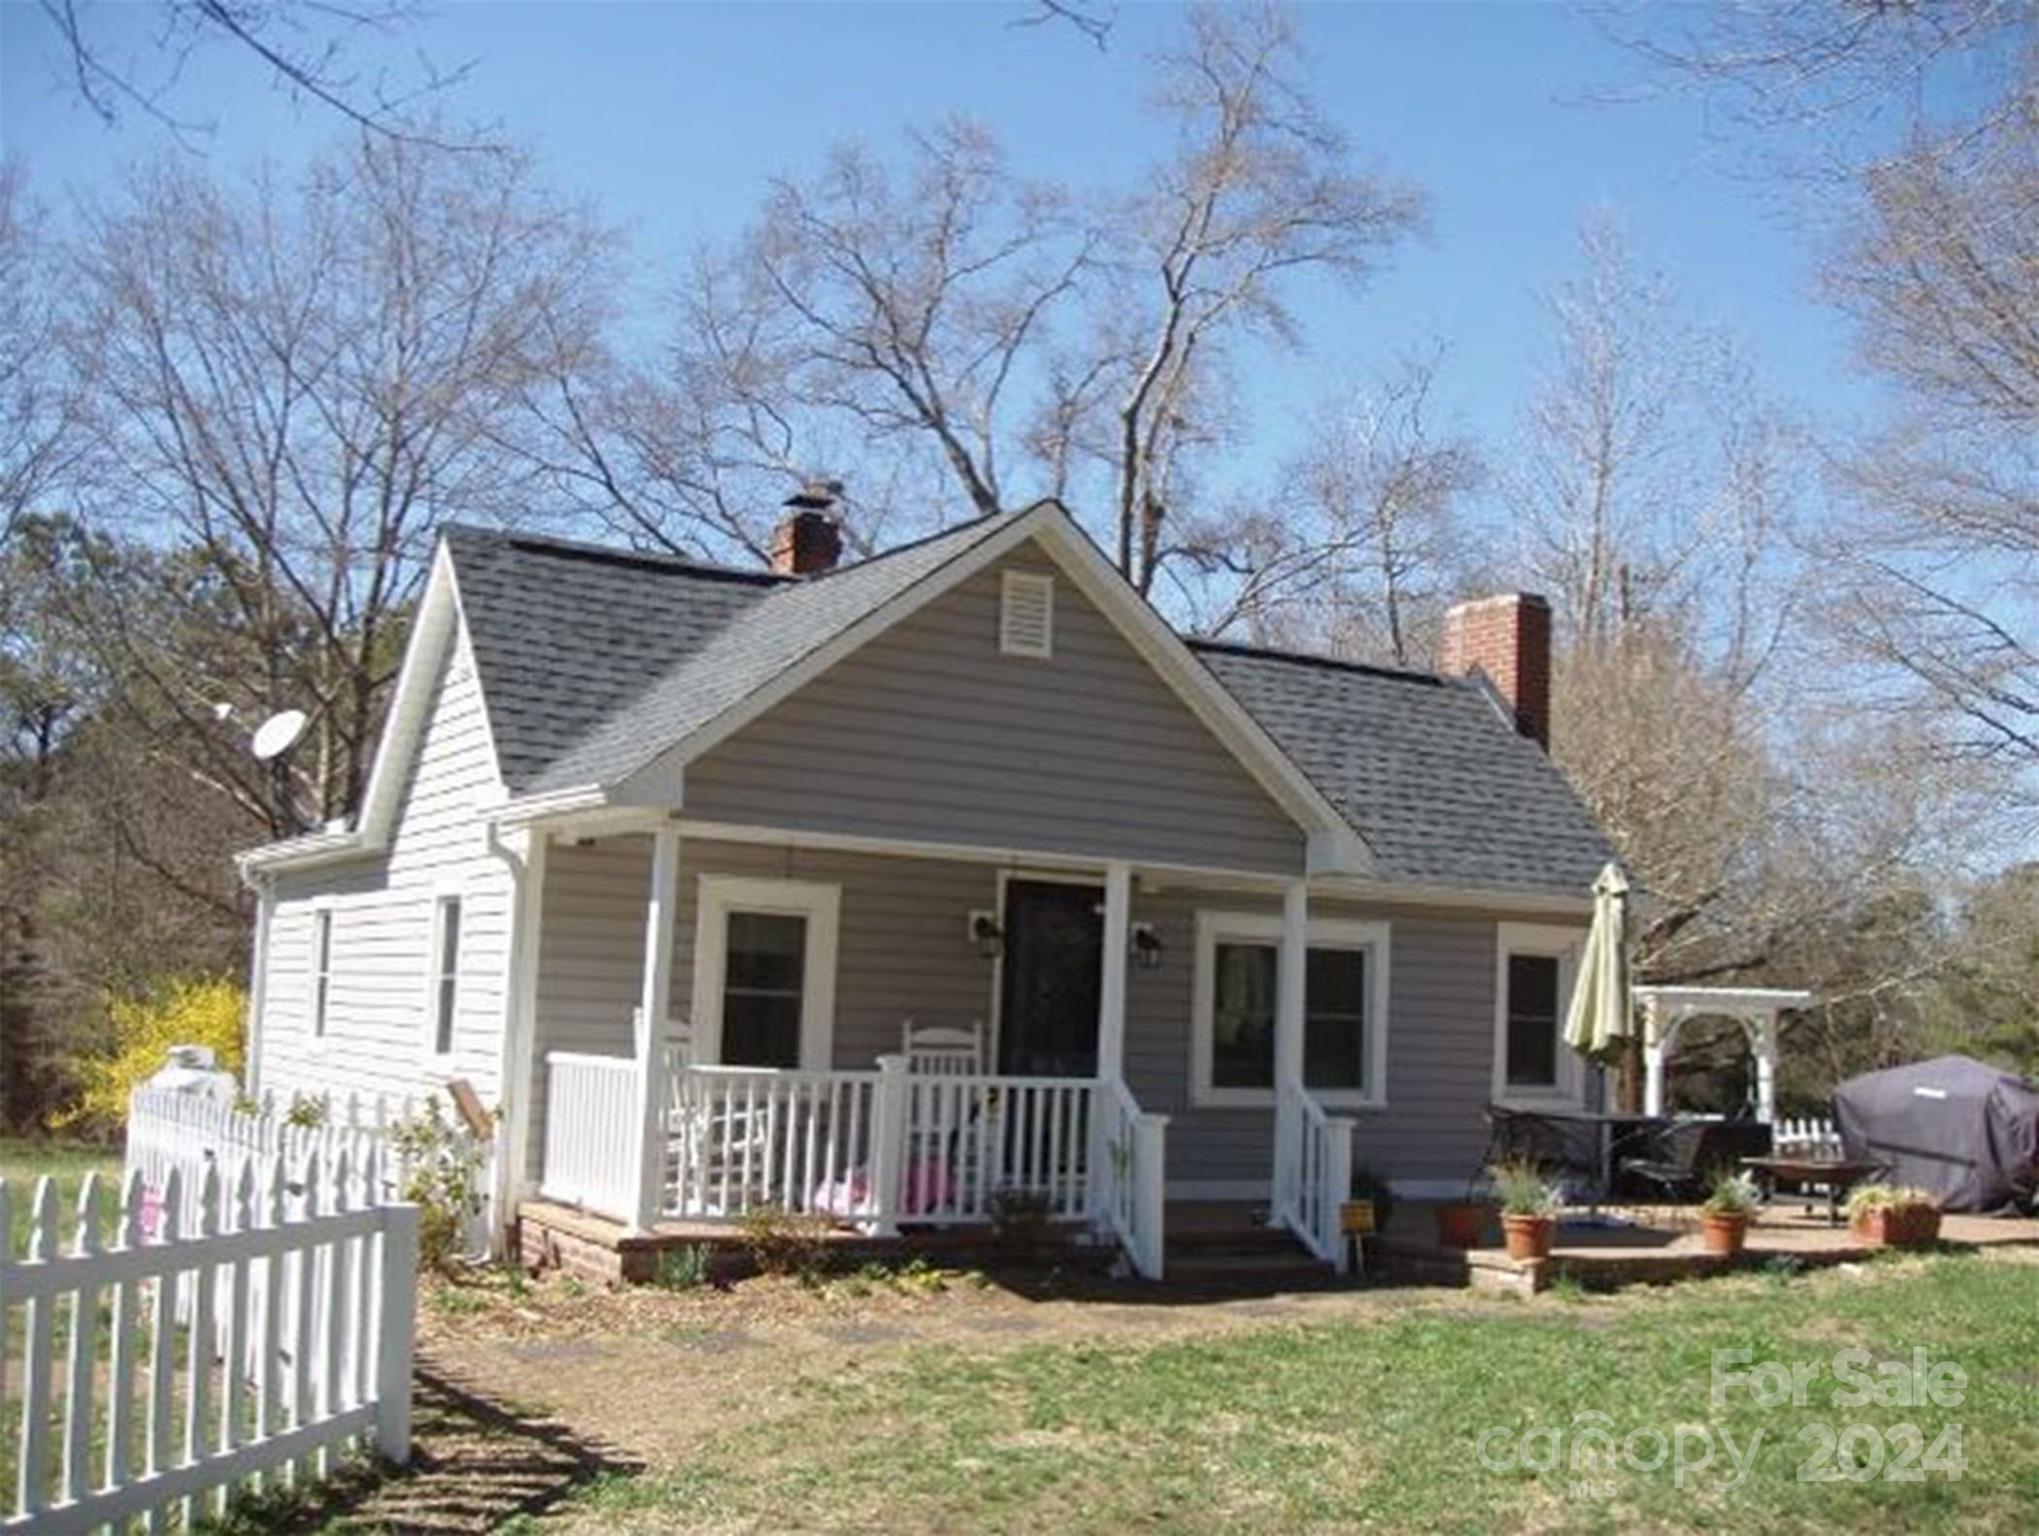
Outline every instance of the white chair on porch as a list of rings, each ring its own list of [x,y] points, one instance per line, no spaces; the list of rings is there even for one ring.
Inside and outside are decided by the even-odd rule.
[[[715,1097],[705,1104],[685,1093],[686,1070],[695,1063],[695,1041],[690,1021],[678,1016],[668,1016],[662,1038],[660,1057],[665,1094],[667,1139],[666,1184],[684,1203],[686,1192],[681,1176],[683,1168],[695,1169],[694,1188],[719,1195],[726,1186],[740,1210],[748,1192],[740,1189],[739,1169],[763,1167],[762,1149],[771,1142],[774,1104],[769,1100],[754,1107]],[[681,1209],[676,1215],[719,1214]],[[633,1031],[642,1011],[633,1010]]]
[[[917,1026],[912,1019],[906,1019],[902,1029],[902,1052],[907,1059],[909,1072],[916,1074],[950,1076],[979,1076],[984,1072],[984,1026],[980,1019],[967,1028],[944,1026]]]

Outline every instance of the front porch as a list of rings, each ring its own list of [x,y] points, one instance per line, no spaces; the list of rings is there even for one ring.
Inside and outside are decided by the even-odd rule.
[[[1350,1187],[1353,1122],[1301,1089],[1304,971],[1313,907],[1304,880],[1251,872],[1196,872],[1047,853],[999,856],[655,819],[534,832],[526,1098],[510,1101],[514,1204],[542,1203],[547,1227],[577,1242],[557,1211],[619,1224],[602,1242],[616,1252],[730,1230],[760,1209],[827,1222],[841,1243],[989,1231],[1004,1217],[1123,1253],[1135,1273],[1161,1277],[1170,1197],[1254,1200],[1326,1267],[1338,1265],[1337,1212]],[[1198,931],[1206,910],[1239,912],[1281,979],[1281,1007],[1268,995],[1262,1038],[1282,1087],[1199,1097],[1192,1085]],[[1355,1068],[1377,1087],[1385,1062],[1386,926],[1355,923],[1348,909],[1336,927],[1365,931],[1364,963],[1378,983],[1353,1031]],[[954,1057],[904,1054],[905,1034],[917,1026],[968,1042]],[[1466,1123],[1472,1137],[1484,1075],[1468,1074]],[[1468,922],[1448,928],[1456,944],[1492,933]]]

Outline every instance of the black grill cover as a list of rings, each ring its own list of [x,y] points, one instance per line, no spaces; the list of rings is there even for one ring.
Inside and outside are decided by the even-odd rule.
[[[1848,1157],[1884,1163],[1888,1181],[1937,1193],[1948,1210],[1984,1212],[2029,1207],[2039,1193],[2039,1090],[2024,1080],[1966,1056],[1954,1055],[1859,1076],[1840,1085],[1834,1097],[1836,1127]]]

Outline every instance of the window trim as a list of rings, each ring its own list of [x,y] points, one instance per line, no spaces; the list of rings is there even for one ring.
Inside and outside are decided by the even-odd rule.
[[[1584,928],[1501,922],[1497,925],[1494,979],[1494,1028],[1490,1100],[1500,1107],[1530,1110],[1579,1107],[1584,1103],[1587,1079],[1584,1061],[1563,1040],[1564,1019],[1568,1013],[1586,933]],[[1507,1080],[1508,1010],[1508,967],[1514,955],[1538,955],[1557,959],[1559,967],[1556,1031],[1557,1081],[1549,1088],[1511,1084]]]
[[[426,958],[423,1054],[429,1067],[445,1067],[456,1054],[463,971],[467,955],[469,905],[462,888],[448,885],[432,892]],[[455,959],[452,1013],[447,1023],[447,1047],[439,1049],[439,1000],[442,977],[441,967],[447,910],[457,905],[461,913]]]
[[[307,943],[305,1038],[311,1051],[324,1051],[330,1039],[334,969],[333,960],[337,932],[336,905],[330,897],[318,897],[309,904],[310,925]],[[324,1004],[321,1008],[321,979],[324,983]]]
[[[1049,573],[1006,569],[1001,574],[998,649],[1002,656],[1036,659],[1052,659],[1054,653],[1055,587],[1054,576]],[[1016,638],[1011,616],[1015,594],[1023,591],[1038,599],[1042,612],[1041,643],[1037,645],[1022,642]]]
[[[1275,914],[1199,909],[1196,915],[1190,1074],[1191,1104],[1212,1107],[1265,1107],[1274,1104],[1275,1089],[1224,1087],[1213,1084],[1215,950],[1221,941],[1280,945],[1283,920]],[[1367,1086],[1364,1090],[1320,1088],[1307,1089],[1319,1102],[1335,1108],[1378,1109],[1387,1107],[1392,923],[1385,921],[1322,917],[1308,921],[1308,949],[1369,950],[1368,991]]]
[[[723,997],[727,971],[728,918],[733,911],[802,916],[807,922],[803,963],[799,1063],[800,1071],[827,1071],[832,1065],[841,886],[827,883],[705,874],[699,876],[691,1000],[695,1061],[715,1065],[722,1061]]]

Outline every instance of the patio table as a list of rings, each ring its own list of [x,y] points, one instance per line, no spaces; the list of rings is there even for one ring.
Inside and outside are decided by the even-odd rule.
[[[1883,1164],[1867,1161],[1806,1156],[1773,1155],[1745,1158],[1741,1161],[1759,1183],[1766,1205],[1774,1199],[1777,1181],[1783,1180],[1801,1184],[1821,1184],[1827,1191],[1829,1225],[1840,1225],[1840,1200],[1858,1183],[1881,1172]]]

